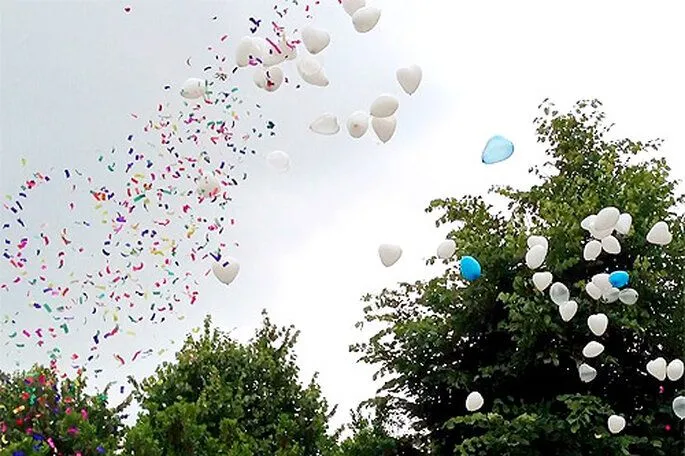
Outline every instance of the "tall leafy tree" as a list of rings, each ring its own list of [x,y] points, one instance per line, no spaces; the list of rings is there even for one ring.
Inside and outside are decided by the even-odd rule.
[[[336,450],[335,436],[328,435],[329,411],[315,378],[304,388],[299,382],[294,348],[299,333],[292,327],[276,327],[265,315],[262,326],[248,344],[240,343],[212,326],[210,317],[205,320],[204,331],[196,340],[189,334],[174,363],[166,363],[159,367],[155,375],[136,385],[137,397],[144,410],[136,425],[127,435],[126,453],[138,456],[215,456],[220,455],[239,456],[262,455],[287,456],[306,456],[327,455]]]
[[[444,275],[426,282],[406,283],[366,298],[364,321],[384,325],[368,341],[352,346],[363,362],[379,365],[378,375],[387,379],[380,394],[397,414],[411,419],[426,451],[435,454],[519,456],[580,456],[633,454],[666,456],[684,453],[683,425],[670,410],[671,401],[682,389],[682,382],[659,381],[645,372],[648,360],[661,356],[669,360],[682,357],[685,346],[685,222],[678,209],[682,202],[665,160],[648,156],[659,148],[661,141],[640,142],[629,139],[613,139],[599,101],[579,101],[569,113],[560,113],[547,100],[540,106],[541,114],[535,121],[538,142],[546,147],[547,163],[531,169],[539,182],[527,191],[497,186],[491,192],[510,201],[506,212],[497,212],[480,196],[434,200],[426,211],[440,213],[435,225],[454,224],[449,237],[456,242],[459,254],[476,256],[483,268],[483,277],[469,284],[459,277],[456,257],[446,261],[448,267]],[[619,255],[602,254],[595,262],[583,260],[583,247],[590,237],[580,226],[580,221],[609,205],[633,216],[632,230],[618,238],[622,247]],[[548,294],[537,291],[531,281],[533,272],[524,263],[527,235],[545,235],[550,244],[544,267],[560,282],[568,286],[580,309],[571,321],[565,324]],[[593,300],[583,289],[593,275],[617,270],[628,271],[640,298],[634,306]],[[666,219],[675,240],[664,248],[645,241],[651,226]],[[585,323],[589,315],[601,312],[609,317],[609,330],[597,339]],[[485,406],[477,413],[467,413],[464,400],[471,391],[479,391],[485,398]],[[595,338],[607,347],[600,357],[588,361],[581,355],[584,345]],[[625,417],[627,425],[621,434],[611,435],[607,429],[607,418],[614,413]],[[577,368],[585,361],[599,371],[595,381],[582,383]]]

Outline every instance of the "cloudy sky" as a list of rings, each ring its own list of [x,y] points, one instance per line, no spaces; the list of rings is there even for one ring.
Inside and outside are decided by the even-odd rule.
[[[202,299],[184,319],[111,342],[129,347],[172,347],[209,312],[217,324],[245,340],[259,323],[264,307],[278,324],[294,324],[303,332],[297,350],[304,380],[317,370],[328,401],[341,405],[337,422],[345,421],[346,411],[375,392],[370,368],[357,365],[346,348],[361,337],[353,326],[362,316],[361,296],[401,281],[429,277],[440,272],[423,264],[447,233],[422,212],[432,198],[484,192],[493,184],[529,185],[528,167],[543,160],[542,149],[536,145],[532,123],[538,103],[548,96],[564,111],[580,98],[601,98],[618,134],[641,139],[666,138],[664,151],[679,178],[684,177],[685,71],[680,58],[685,34],[680,22],[685,9],[679,1],[576,1],[563,7],[545,0],[457,2],[442,0],[375,0],[384,13],[377,27],[368,34],[356,34],[349,18],[335,0],[321,0],[312,25],[329,30],[333,41],[320,58],[332,83],[326,88],[285,86],[270,95],[253,86],[249,69],[235,76],[243,97],[262,106],[262,114],[276,122],[278,135],[258,143],[258,155],[241,164],[250,177],[238,190],[228,211],[238,222],[225,241],[239,243],[240,276],[229,288],[202,277]],[[228,33],[224,51],[229,55],[240,37],[248,33],[248,17],[272,20],[275,0],[177,1],[3,1],[0,5],[0,184],[3,194],[13,193],[30,171],[77,167],[88,172],[98,154],[122,143],[128,134],[141,128],[129,113],[152,111],[164,94],[163,85],[179,86],[186,78],[201,75],[208,48]],[[353,112],[365,108],[381,93],[395,93],[400,100],[397,134],[385,145],[370,135],[355,141],[343,132],[333,137],[314,136],[306,127],[320,114],[331,111],[343,119]],[[516,143],[516,154],[505,163],[487,167],[480,163],[480,153],[489,136],[502,134]],[[402,94],[395,80],[395,69],[415,63],[423,66],[424,83],[413,97]],[[168,359],[171,352],[122,369],[113,360],[97,383],[120,379],[130,371],[140,376],[152,373],[156,360]],[[58,226],[65,216],[50,209],[50,204],[70,197],[55,191],[41,204],[31,208],[34,220]],[[383,268],[376,255],[379,243],[400,243],[404,256],[392,269]],[[273,149],[287,150],[293,162],[290,172],[280,175],[267,167],[263,157]],[[0,341],[0,369],[34,361],[36,355],[12,349]],[[21,296],[0,295],[0,314],[12,313],[12,306],[27,307]],[[303,13],[291,13],[282,22],[291,30],[306,23]],[[76,332],[66,343],[76,348],[91,336]],[[285,66],[288,77],[298,79],[294,66]],[[3,262],[2,282],[12,277]],[[294,7],[291,1],[279,0],[277,5]]]

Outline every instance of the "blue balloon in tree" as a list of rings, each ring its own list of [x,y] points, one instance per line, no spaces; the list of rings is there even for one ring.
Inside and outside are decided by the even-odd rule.
[[[505,160],[512,156],[514,152],[514,146],[512,142],[501,136],[497,135],[492,137],[487,143],[482,153],[482,162],[486,164],[494,164]]]
[[[463,256],[460,261],[460,268],[462,277],[469,281],[474,281],[478,279],[481,275],[481,266],[478,261],[474,258],[470,256]]]
[[[609,281],[613,287],[620,288],[626,286],[629,282],[629,274],[624,271],[614,271],[609,276]]]

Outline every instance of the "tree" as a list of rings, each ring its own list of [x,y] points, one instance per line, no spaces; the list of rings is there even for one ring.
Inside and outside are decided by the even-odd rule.
[[[540,181],[527,191],[495,186],[490,192],[509,200],[507,211],[498,213],[479,196],[433,200],[426,212],[440,211],[436,224],[457,223],[449,237],[456,242],[458,252],[479,258],[484,276],[472,283],[465,283],[458,275],[456,258],[450,259],[446,273],[427,282],[406,283],[363,298],[368,302],[361,325],[374,321],[384,326],[366,342],[351,346],[363,362],[379,365],[378,375],[387,379],[380,393],[396,413],[412,420],[425,449],[433,454],[484,455],[537,455],[582,456],[623,454],[676,455],[684,452],[683,426],[669,408],[681,384],[659,381],[646,373],[646,362],[661,355],[669,361],[682,356],[685,345],[685,311],[682,294],[685,287],[685,222],[675,211],[684,198],[675,195],[676,182],[670,178],[666,160],[654,158],[639,160],[644,153],[657,151],[662,141],[643,142],[611,138],[599,101],[579,101],[569,113],[561,114],[546,100],[540,107],[542,114],[535,120],[538,142],[546,145],[547,164],[530,169]],[[623,249],[619,255],[602,254],[596,262],[583,261],[583,247],[589,238],[578,222],[608,205],[633,215],[633,226],[627,236],[618,236]],[[564,323],[548,295],[532,288],[532,272],[524,263],[527,235],[546,235],[550,245],[544,268],[569,288],[580,309],[570,323]],[[593,300],[584,291],[585,284],[595,273],[627,270],[640,298],[635,306]],[[608,332],[598,339],[607,349],[595,360],[585,360],[581,353],[586,343],[594,339],[585,322],[589,315],[603,311],[610,320]],[[664,248],[646,243],[647,232],[659,219],[668,221],[674,240]],[[467,413],[464,400],[471,391],[480,391],[487,402],[480,413]],[[607,429],[607,417],[613,413],[626,417],[627,425],[622,434],[610,435]],[[584,361],[598,369],[597,379],[587,384],[580,381],[577,368]]]
[[[336,450],[335,437],[327,435],[327,423],[330,415],[315,378],[304,388],[298,382],[298,369],[293,351],[299,333],[293,327],[281,328],[274,326],[265,315],[262,326],[248,344],[242,344],[216,329],[211,329],[211,319],[206,317],[203,334],[196,340],[189,334],[174,363],[165,363],[157,369],[156,374],[139,384],[135,383],[137,398],[144,411],[126,439],[126,453],[138,456],[215,456],[219,455],[242,456],[254,455],[305,456],[327,455]]]
[[[66,378],[61,380],[53,366],[49,368],[36,366],[29,372],[21,372],[10,375],[3,375],[0,384],[0,455],[22,456],[41,455],[74,455],[89,456],[112,454],[118,447],[123,430],[121,411],[128,406],[128,401],[113,410],[107,407],[107,389],[93,397],[85,393],[86,384],[84,378],[81,374],[73,380]]]

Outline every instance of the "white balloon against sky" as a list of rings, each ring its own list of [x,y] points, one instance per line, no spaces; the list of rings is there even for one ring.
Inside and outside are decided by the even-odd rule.
[[[360,296],[400,281],[431,277],[442,267],[425,268],[423,261],[445,237],[449,228],[434,229],[434,215],[423,215],[423,209],[432,198],[487,190],[495,182],[526,186],[535,180],[525,174],[531,164],[543,162],[542,150],[535,142],[532,122],[537,104],[548,96],[564,111],[577,99],[600,96],[617,133],[638,138],[666,137],[665,152],[677,178],[684,178],[680,108],[685,102],[681,85],[685,72],[676,58],[685,34],[679,23],[683,7],[674,2],[670,7],[581,0],[565,7],[538,0],[520,5],[503,0],[469,5],[435,0],[373,1],[384,13],[373,31],[356,33],[349,16],[333,3],[319,6],[313,26],[330,31],[331,43],[319,56],[332,83],[327,89],[305,85],[297,92],[292,84],[299,79],[293,63],[282,64],[291,83],[270,94],[253,85],[251,68],[239,73],[235,80],[277,125],[279,136],[261,143],[260,152],[286,149],[298,166],[280,177],[260,162],[260,155],[245,160],[250,179],[236,189],[231,212],[238,223],[231,233],[240,244],[241,277],[228,288],[208,278],[199,311],[177,325],[165,325],[169,337],[138,335],[135,344],[163,346],[200,323],[205,312],[212,312],[215,323],[245,339],[259,322],[259,310],[266,304],[275,322],[295,324],[303,331],[298,351],[304,381],[317,369],[328,401],[339,404],[340,421],[356,403],[374,393],[369,368],[356,365],[346,346],[361,335],[351,327],[362,316]],[[199,2],[170,8],[162,1],[140,2],[126,15],[118,2],[45,3],[13,2],[3,6],[0,103],[2,132],[0,182],[4,194],[14,191],[20,181],[16,156],[28,158],[27,171],[42,165],[61,167],[65,160],[84,166],[98,149],[105,151],[141,125],[127,114],[154,110],[166,83],[176,87],[197,74],[207,46],[228,32],[226,56],[243,34],[249,34],[247,18],[265,16],[274,4],[235,0],[227,3]],[[381,147],[372,131],[357,141],[345,133],[331,138],[309,133],[308,124],[323,112],[335,112],[342,124],[350,113],[366,108],[381,93],[393,93],[400,101],[397,132],[389,143]],[[484,140],[499,133],[515,141],[518,151],[503,167],[481,167],[479,154]],[[419,63],[423,71],[421,86],[411,97],[403,93],[396,80],[396,69]],[[404,246],[403,259],[390,269],[379,264],[376,249],[389,238]],[[578,35],[576,25],[590,14],[605,25],[594,33]],[[136,374],[150,374],[153,362],[132,364]],[[351,61],[364,70],[358,78],[347,78]],[[47,220],[61,216],[56,209],[43,209]],[[624,61],[642,63],[626,73]],[[569,39],[546,41],[551,32]],[[185,66],[186,57],[193,56],[192,68]],[[659,64],[659,72],[652,72],[649,63]],[[639,86],[650,86],[651,91],[634,91]],[[504,74],[502,68],[525,68]],[[469,46],[475,34],[484,38]],[[452,69],[455,62],[460,69],[456,78]],[[0,367],[10,367],[3,356]],[[262,286],[266,276],[272,286]]]

